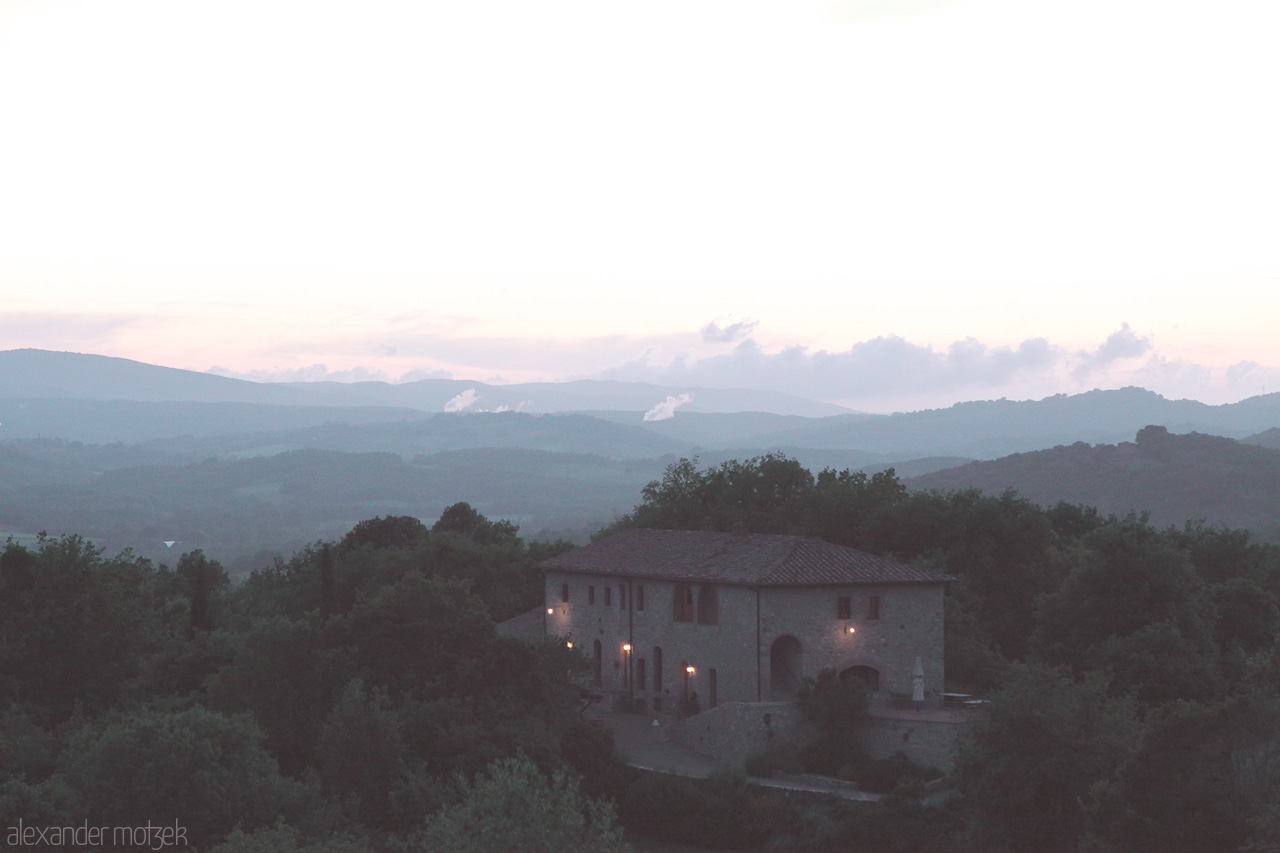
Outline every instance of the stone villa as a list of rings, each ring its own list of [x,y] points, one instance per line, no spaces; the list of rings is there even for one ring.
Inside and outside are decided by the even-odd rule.
[[[708,711],[722,704],[788,701],[802,679],[830,666],[846,677],[861,678],[875,693],[874,704],[888,704],[891,697],[911,699],[918,659],[923,672],[924,706],[938,707],[943,689],[943,600],[948,577],[814,538],[723,532],[629,529],[543,562],[545,584],[544,633],[566,638],[593,660],[596,682],[623,707],[656,712],[674,711],[683,703]]]

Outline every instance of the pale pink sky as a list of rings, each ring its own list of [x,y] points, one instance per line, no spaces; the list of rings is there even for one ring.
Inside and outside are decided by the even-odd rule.
[[[592,376],[780,387],[874,411],[1140,383],[1164,394],[1222,402],[1280,388],[1280,240],[1280,125],[1273,121],[1280,57],[1272,45],[1280,14],[1273,0],[1189,4],[1138,0],[791,0],[787,2],[516,3],[308,2],[301,0],[9,0],[0,12],[0,346],[78,350],[266,378],[339,376],[399,379],[444,372],[460,378],[522,380]]]

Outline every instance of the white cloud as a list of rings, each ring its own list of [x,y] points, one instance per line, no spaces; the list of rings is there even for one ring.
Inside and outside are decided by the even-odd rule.
[[[643,417],[643,421],[656,421],[669,419],[674,416],[675,409],[692,401],[692,395],[688,393],[682,393],[678,397],[670,395],[664,400],[645,413]]]
[[[331,370],[324,364],[317,363],[309,366],[296,368],[274,368],[245,371],[235,371],[219,366],[212,366],[205,372],[216,375],[259,382],[307,382],[330,381],[334,382],[393,381],[387,373],[379,370],[370,370],[359,366],[346,369]]]
[[[745,320],[732,323],[721,327],[715,319],[700,330],[703,341],[707,343],[727,343],[742,339],[750,335],[759,324],[758,321]]]
[[[1127,323],[1123,323],[1121,329],[1111,335],[1094,351],[1079,354],[1080,360],[1072,374],[1077,380],[1083,382],[1096,373],[1107,370],[1118,362],[1142,357],[1151,354],[1153,347],[1150,337],[1137,335]]]
[[[474,405],[478,399],[478,392],[473,387],[464,391],[448,401],[444,407],[444,412],[453,412],[464,411]]]
[[[1125,323],[1095,348],[1072,348],[1036,336],[1011,346],[992,346],[970,337],[940,348],[889,335],[858,342],[843,352],[792,346],[770,351],[749,337],[726,352],[700,357],[682,353],[663,361],[650,353],[596,374],[600,378],[649,382],[672,385],[770,390],[833,402],[868,411],[899,411],[943,407],[966,400],[999,398],[1034,399],[1057,393],[1138,385],[1168,396],[1193,398],[1212,403],[1230,402],[1269,390],[1280,390],[1280,370],[1246,360],[1226,368],[1214,368],[1185,357],[1171,358],[1160,352],[1156,335],[1141,334]],[[662,403],[652,411],[655,417],[664,410]]]

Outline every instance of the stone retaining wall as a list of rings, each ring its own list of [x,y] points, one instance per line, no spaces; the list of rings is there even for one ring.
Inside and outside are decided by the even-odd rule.
[[[968,728],[968,720],[941,721],[933,719],[908,719],[901,717],[890,718],[871,716],[860,728],[859,741],[870,758],[877,759],[886,758],[899,751],[918,764],[937,768],[949,775],[954,768],[954,755],[956,744]]]
[[[794,752],[817,735],[794,702],[772,702],[756,703],[734,702],[727,703],[674,723],[669,730],[671,739],[697,752],[732,766],[741,767],[749,756],[766,752],[771,747]],[[871,759],[886,758],[899,751],[918,764],[935,767],[948,774],[953,770],[955,745],[968,727],[968,721],[960,718],[944,720],[898,714],[893,717],[871,716],[860,725],[859,740]]]
[[[679,721],[671,726],[671,739],[695,751],[740,768],[749,756],[762,753],[772,746],[797,751],[813,734],[795,702],[766,702],[758,703],[730,702]]]

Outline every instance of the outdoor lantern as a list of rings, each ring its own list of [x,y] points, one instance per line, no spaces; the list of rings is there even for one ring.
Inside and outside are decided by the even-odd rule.
[[[573,642],[568,640],[566,644],[567,648],[572,649],[573,647]]]
[[[691,665],[686,667],[686,672],[690,675],[694,675],[695,673],[695,668]]]
[[[852,634],[856,633],[856,629],[854,626],[850,625],[847,629],[848,633]]]
[[[553,613],[553,609],[552,607],[548,607],[546,611],[547,615],[552,615]]]
[[[630,652],[632,648],[630,644],[623,644],[622,649],[626,652]]]

